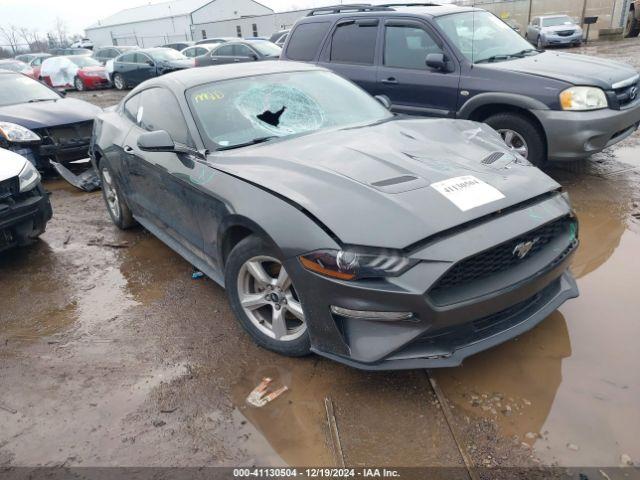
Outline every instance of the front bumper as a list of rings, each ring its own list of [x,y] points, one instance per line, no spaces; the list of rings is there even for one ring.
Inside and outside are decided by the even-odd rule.
[[[583,33],[578,33],[569,36],[551,35],[544,36],[542,42],[544,46],[552,46],[571,45],[575,45],[580,44],[583,40]]]
[[[490,249],[507,239],[512,239],[569,215],[569,207],[558,194],[537,204],[514,211],[429,244],[410,256],[423,260],[400,277],[381,280],[348,282],[329,279],[306,271],[295,258],[287,261],[286,268],[291,274],[305,309],[312,350],[321,355],[361,369],[378,370],[448,367],[459,365],[464,358],[508,340],[534,327],[568,299],[578,296],[576,284],[567,267],[578,241],[563,237],[514,268],[459,288],[454,287],[436,295],[431,289],[454,264]],[[404,312],[414,313],[412,320],[396,321],[378,321],[341,317],[331,312],[331,305],[353,310]]]
[[[16,246],[26,245],[32,241],[38,236],[45,231],[47,222],[52,218],[52,209],[48,195],[40,184],[31,191],[19,194],[13,198],[0,201],[0,251]]]
[[[86,89],[91,89],[106,88],[110,86],[110,81],[108,76],[104,77],[94,77],[82,76],[81,79]]]
[[[635,132],[640,125],[640,98],[633,103],[620,110],[606,109],[582,112],[574,111],[536,110],[532,111],[543,126],[547,135],[548,157],[552,160],[578,160],[598,152],[623,140]]]

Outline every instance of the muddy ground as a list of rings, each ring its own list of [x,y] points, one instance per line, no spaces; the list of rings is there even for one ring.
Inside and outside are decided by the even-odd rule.
[[[463,454],[476,466],[585,466],[614,467],[627,462],[640,463],[640,384],[638,340],[640,336],[640,138],[638,132],[618,146],[578,165],[553,165],[546,170],[569,191],[579,217],[581,244],[572,267],[582,293],[530,332],[493,350],[469,358],[462,367],[444,370],[377,373],[361,372],[315,356],[291,360],[258,348],[244,334],[231,313],[224,291],[208,279],[192,280],[192,267],[143,229],[119,232],[109,220],[100,192],[85,194],[58,180],[47,181],[55,214],[40,243],[0,255],[0,465],[132,466],[339,465],[448,466],[463,466]],[[582,47],[582,52],[627,61],[640,68],[640,39]],[[264,408],[249,407],[244,398],[266,375],[290,389]],[[123,96],[114,91],[72,94],[106,107]],[[434,381],[447,405],[440,405],[429,379]],[[334,416],[327,416],[326,402],[333,404]],[[336,449],[335,424],[342,450]]]

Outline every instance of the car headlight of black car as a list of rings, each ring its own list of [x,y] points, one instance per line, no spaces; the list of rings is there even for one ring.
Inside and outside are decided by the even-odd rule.
[[[20,192],[24,192],[28,191],[32,189],[40,182],[41,178],[40,174],[30,161],[26,161],[25,165],[19,174],[19,184]]]
[[[0,134],[8,141],[12,143],[27,143],[40,141],[41,139],[36,133],[20,125],[9,122],[0,122]]]
[[[343,280],[357,280],[362,279],[399,276],[417,263],[417,261],[406,257],[402,252],[391,250],[380,250],[356,249],[334,250],[329,249],[325,250],[317,250],[300,256],[299,260],[305,269],[328,277]]]

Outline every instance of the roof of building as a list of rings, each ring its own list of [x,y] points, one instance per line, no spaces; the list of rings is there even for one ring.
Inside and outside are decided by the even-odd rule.
[[[86,29],[91,29],[122,24],[146,21],[155,19],[179,16],[188,15],[214,0],[173,0],[165,2],[145,5],[122,10],[91,25]]]

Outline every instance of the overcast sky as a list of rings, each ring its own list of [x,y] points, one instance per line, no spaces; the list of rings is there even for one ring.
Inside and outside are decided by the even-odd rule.
[[[121,10],[151,3],[159,3],[163,0],[0,0],[0,6],[2,10],[0,21],[1,26],[13,25],[35,29],[43,33],[53,30],[57,16],[61,18],[66,22],[70,34],[80,33],[88,26],[97,21]],[[312,6],[340,3],[340,0],[264,0],[262,3],[278,11],[283,11],[295,8],[306,8]],[[0,38],[0,44],[4,43]]]

